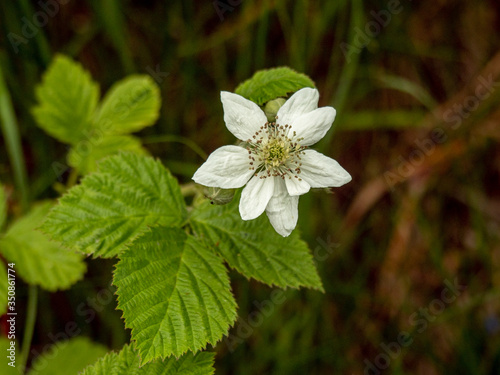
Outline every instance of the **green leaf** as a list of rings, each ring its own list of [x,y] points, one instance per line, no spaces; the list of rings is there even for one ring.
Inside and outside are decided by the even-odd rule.
[[[59,205],[52,210],[41,228],[46,233],[66,246],[95,256],[110,257],[117,255],[152,225],[180,226],[184,223],[186,216],[185,204],[177,182],[161,163],[149,157],[123,153],[108,158],[100,162],[99,171],[84,178],[80,185],[73,187],[60,200]]]
[[[171,357],[164,361],[147,364],[141,367],[139,358],[137,354],[131,346],[125,345],[123,349],[118,353],[110,353],[99,360],[96,364],[85,369],[81,375],[212,375],[214,372],[213,364],[214,358],[214,353],[201,352],[194,355],[189,353],[184,355],[178,359]]]
[[[15,263],[16,276],[20,277],[29,284],[38,285],[47,290],[52,291],[66,289],[82,278],[86,270],[86,266],[81,255],[63,248],[51,241],[42,233],[37,230],[45,217],[53,205],[51,202],[43,202],[34,208],[25,216],[13,223],[4,236],[0,238],[0,253],[11,263]]]
[[[2,230],[4,225],[5,225],[7,218],[7,199],[3,185],[0,184],[0,231]]]
[[[94,172],[97,168],[97,162],[105,157],[117,154],[121,151],[139,154],[147,154],[146,150],[143,148],[139,139],[133,136],[123,135],[110,135],[94,140],[92,143],[83,145],[83,143],[77,145],[71,149],[68,155],[68,164],[73,167],[78,169],[79,172],[84,175]]]
[[[11,358],[9,358],[10,355],[11,341],[7,338],[3,336],[0,339],[0,352],[3,354],[0,363],[0,374],[5,375],[20,375],[24,373],[20,370],[21,354],[21,349],[18,341],[12,340],[12,342],[15,342],[14,346],[15,350],[15,362],[13,363]],[[13,366],[9,365],[11,362]]]
[[[7,299],[8,285],[6,281],[8,280],[8,277],[6,269],[6,265],[1,261],[0,262],[0,278],[3,282],[0,283],[0,316],[6,313],[7,309]]]
[[[158,87],[151,77],[146,75],[134,75],[126,78],[115,84],[109,91],[103,100],[102,104],[96,115],[96,127],[101,130],[106,134],[125,134],[137,131],[147,126],[153,125],[159,116],[159,111],[161,104],[160,92]]]
[[[381,72],[378,78],[382,86],[380,87],[393,89],[407,94],[413,97],[427,107],[428,110],[433,110],[438,104],[434,99],[430,93],[422,86],[404,77],[388,74]]]
[[[85,137],[85,131],[90,128],[93,115],[99,99],[99,85],[93,81],[90,75],[81,65],[62,55],[57,55],[43,77],[42,83],[38,85],[35,92],[38,104],[33,110],[33,114],[39,126],[50,135],[63,142],[72,144],[76,143]]]
[[[40,355],[33,361],[31,370],[28,373],[28,375],[76,375],[93,363],[106,354],[107,350],[103,345],[93,342],[89,339],[84,337],[78,337],[65,341],[59,341],[50,347],[49,351]]]
[[[280,67],[271,69],[258,71],[253,77],[243,82],[236,88],[235,93],[240,95],[260,105],[262,105],[270,100],[280,97],[285,97],[290,94],[295,92],[304,87],[315,87],[314,82],[306,75],[295,71],[287,67]]]
[[[122,310],[126,326],[132,329],[132,337],[144,363],[159,358],[166,358],[173,354],[176,358],[189,350],[195,352],[206,346],[207,343],[214,344],[225,334],[236,319],[236,303],[231,293],[229,279],[222,259],[215,255],[213,251],[204,247],[194,237],[185,234],[183,230],[175,228],[156,227],[135,242],[132,247],[123,253],[115,271],[113,283],[117,286],[118,308]]]
[[[264,214],[255,220],[243,221],[238,211],[239,198],[235,200],[226,206],[212,206],[206,201],[196,208],[191,217],[191,224],[195,233],[201,238],[207,240],[226,261],[230,266],[249,278],[253,278],[264,283],[281,287],[292,287],[296,288],[303,286],[323,290],[321,282],[314,265],[313,260],[306,243],[302,241],[295,230],[290,236],[285,238],[275,233]]]

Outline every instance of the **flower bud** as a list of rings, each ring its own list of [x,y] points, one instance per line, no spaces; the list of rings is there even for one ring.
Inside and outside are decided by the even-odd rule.
[[[227,204],[231,202],[235,194],[235,189],[223,189],[216,187],[205,187],[203,192],[206,197],[211,200],[211,204],[219,205],[223,205]]]
[[[269,100],[271,101],[267,102],[264,108],[265,115],[267,116],[267,120],[270,122],[274,122],[279,109],[286,101],[286,99],[282,98],[276,98],[278,99]]]

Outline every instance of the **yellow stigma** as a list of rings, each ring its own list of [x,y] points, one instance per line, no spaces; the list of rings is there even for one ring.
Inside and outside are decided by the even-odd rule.
[[[265,124],[255,134],[252,138],[247,140],[247,148],[249,155],[249,168],[255,172],[255,176],[260,174],[260,178],[273,177],[296,177],[300,174],[301,160],[301,156],[305,147],[298,143],[304,139],[298,138],[289,125],[281,125],[274,122]]]
[[[264,146],[262,151],[263,155],[264,163],[268,166],[277,167],[285,163],[289,156],[289,148],[286,146],[284,141],[279,139],[272,139],[268,144]]]

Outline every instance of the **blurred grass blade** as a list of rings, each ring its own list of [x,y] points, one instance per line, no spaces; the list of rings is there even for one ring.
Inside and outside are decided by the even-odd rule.
[[[28,198],[27,176],[18,128],[11,99],[4,78],[1,65],[0,67],[0,122],[5,142],[6,147],[13,170],[15,182],[21,196],[21,203],[23,207],[23,210],[27,210],[29,197]]]
[[[95,1],[95,0],[91,2],[94,8],[96,13],[99,17],[102,24],[113,44],[118,52],[120,59],[126,73],[133,73],[135,69],[126,38],[127,34],[125,31],[126,29],[125,20],[123,16],[122,9],[120,2],[116,0],[105,0]]]
[[[356,52],[348,54],[353,58],[346,62],[342,70],[341,78],[338,87],[333,104],[337,111],[341,113],[343,109],[358,67],[360,53]],[[349,40],[349,44],[351,47],[356,46],[355,38],[357,37],[356,29],[361,27],[364,21],[363,8],[361,0],[352,0],[351,18]]]
[[[353,130],[358,131],[376,129],[405,129],[419,126],[420,122],[424,117],[427,112],[420,110],[393,110],[391,111],[368,110],[362,111],[350,112],[344,115],[340,130]]]
[[[382,73],[378,78],[382,88],[387,88],[394,89],[407,94],[413,97],[426,106],[427,109],[432,110],[437,104],[430,94],[421,86],[416,83],[409,80],[403,77]]]
[[[38,51],[40,57],[44,67],[45,67],[49,64],[51,57],[50,47],[48,42],[46,38],[42,27],[38,27],[34,40],[35,39]],[[28,0],[21,0],[18,2],[24,14],[28,20],[31,20],[37,12],[35,12],[31,4]]]

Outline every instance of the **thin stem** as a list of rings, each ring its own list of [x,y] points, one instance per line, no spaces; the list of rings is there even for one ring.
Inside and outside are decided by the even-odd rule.
[[[22,152],[19,132],[9,92],[7,88],[1,66],[0,67],[0,123],[11,165],[13,170],[15,182],[21,196],[21,203],[23,211],[26,212],[28,208],[29,196],[28,192],[27,177],[25,166],[24,157]]]
[[[143,139],[142,142],[144,144],[148,144],[166,142],[175,142],[183,144],[191,149],[199,156],[203,159],[207,159],[208,156],[196,143],[189,139],[181,136],[173,135],[165,135],[161,136],[154,136]]]
[[[24,373],[25,369],[28,358],[35,325],[37,312],[37,308],[38,290],[36,286],[30,284],[28,292],[27,312],[24,335],[22,344],[21,365],[20,367]]]
[[[185,197],[195,195],[200,191],[195,183],[186,183],[188,184],[181,185],[181,194]]]
[[[72,168],[72,169],[68,178],[67,185],[67,187],[68,189],[72,187],[76,184],[79,174],[79,172],[77,168]]]

